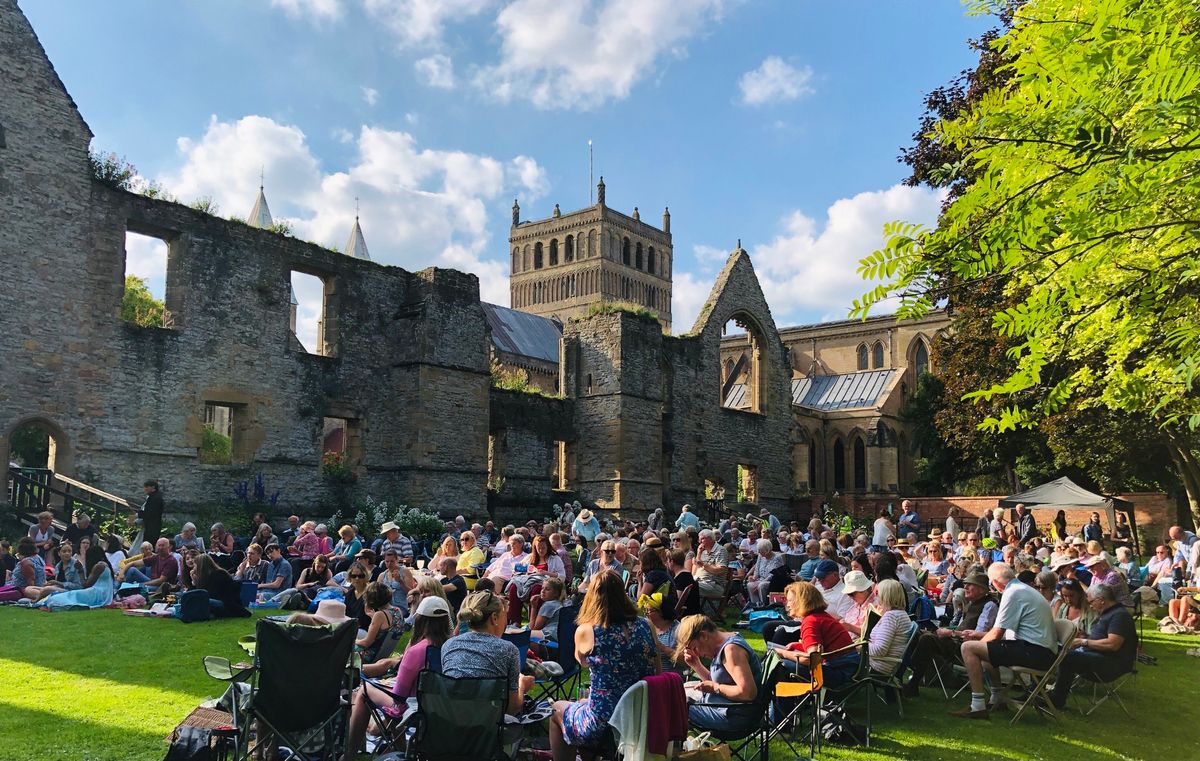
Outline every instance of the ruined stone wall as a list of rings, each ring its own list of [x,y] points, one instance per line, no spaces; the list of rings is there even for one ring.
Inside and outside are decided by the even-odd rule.
[[[60,440],[58,469],[118,495],[137,495],[145,477],[159,478],[169,503],[177,506],[226,501],[237,482],[262,472],[270,490],[282,489],[281,506],[314,515],[335,496],[320,475],[322,417],[330,414],[350,419],[362,443],[358,491],[440,509],[478,513],[483,509],[488,420],[487,339],[476,277],[442,269],[413,273],[352,258],[307,243],[211,216],[174,204],[109,189],[91,179],[86,156],[89,134],[12,0],[0,0],[0,96],[6,148],[0,149],[0,185],[6,200],[0,207],[0,258],[9,280],[0,292],[0,456],[7,456],[7,437],[21,422],[36,418]],[[161,237],[168,245],[167,302],[172,328],[141,328],[119,319],[125,264],[125,230]],[[293,269],[327,279],[326,335],[333,341],[333,357],[293,351],[289,327],[289,283]],[[234,411],[234,465],[202,465],[197,461],[206,402],[230,405]]]
[[[738,464],[755,468],[757,484],[757,503],[786,517],[793,492],[791,449],[792,408],[790,401],[790,370],[786,361],[786,354],[748,255],[740,250],[732,253],[697,321],[695,334],[667,339],[665,361],[669,369],[668,382],[671,414],[667,424],[671,445],[671,495],[674,503],[703,501],[705,480],[723,482],[730,502],[736,495]],[[725,409],[719,405],[722,328],[735,317],[745,320],[755,332],[761,353],[760,412]]]
[[[663,503],[665,476],[663,468],[663,335],[659,323],[650,317],[619,310],[569,322],[564,328],[564,347],[569,360],[564,385],[575,395],[575,426],[578,433],[576,481],[581,500],[605,508],[651,510]]]
[[[494,389],[490,391],[490,433],[492,440],[495,475],[503,478],[503,484],[492,501],[495,506],[518,509],[513,513],[526,519],[549,515],[550,504],[566,497],[555,492],[557,468],[555,442],[574,444],[576,437],[573,425],[571,400],[546,397],[534,394]]]

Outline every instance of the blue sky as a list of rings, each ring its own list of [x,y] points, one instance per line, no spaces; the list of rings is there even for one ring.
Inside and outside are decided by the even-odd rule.
[[[374,260],[406,267],[453,266],[479,274],[483,298],[507,305],[506,243],[512,198],[520,198],[524,218],[547,217],[556,202],[566,211],[588,203],[587,140],[594,140],[596,174],[606,177],[608,205],[654,221],[670,205],[675,249],[675,331],[686,332],[737,238],[750,251],[779,325],[844,317],[851,299],[865,288],[854,273],[856,261],[879,245],[881,224],[894,218],[933,222],[939,199],[929,191],[899,187],[906,170],[895,158],[917,124],[923,95],[973,63],[964,41],[990,27],[990,19],[968,18],[958,0],[888,0],[825,2],[786,0],[211,0],[200,2],[20,0],[23,9],[96,136],[93,146],[122,155],[184,202],[208,195],[225,215],[248,215],[263,166],[272,213],[289,219],[300,237],[344,248],[358,196],[366,240]],[[161,281],[161,269],[145,251],[131,249],[131,267]]]

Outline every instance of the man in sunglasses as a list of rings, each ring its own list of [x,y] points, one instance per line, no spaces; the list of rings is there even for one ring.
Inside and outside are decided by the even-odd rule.
[[[617,556],[616,543],[611,539],[606,539],[601,543],[596,557],[589,561],[579,588],[585,589],[590,579],[602,570],[612,570],[618,574],[624,570]]]

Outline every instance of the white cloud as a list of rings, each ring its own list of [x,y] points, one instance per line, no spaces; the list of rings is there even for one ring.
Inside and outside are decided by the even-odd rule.
[[[693,249],[694,255],[698,261],[713,264],[723,264],[730,254],[730,250],[720,248],[703,244],[694,244]]]
[[[455,79],[452,60],[449,56],[439,53],[417,60],[414,64],[418,79],[428,86],[443,89],[452,89],[455,85]]]
[[[331,132],[332,137],[339,143],[348,144],[354,141],[354,135],[348,129],[338,127],[340,128],[334,128]]]
[[[405,122],[411,126],[417,125],[419,121],[419,115],[413,112],[409,112],[404,114]]]
[[[697,316],[710,294],[715,278],[683,271],[675,270],[672,282],[672,333],[678,335],[691,332]]]
[[[776,102],[795,100],[814,91],[810,83],[813,77],[813,70],[807,66],[800,68],[793,67],[778,56],[771,56],[766,58],[758,68],[743,74],[739,81],[742,103],[755,106]]]
[[[784,231],[767,243],[750,249],[751,258],[777,323],[782,324],[799,319],[806,321],[845,319],[853,301],[871,286],[856,273],[859,261],[883,244],[882,228],[885,223],[898,219],[932,225],[936,223],[944,192],[896,185],[885,190],[866,192],[834,202],[828,209],[822,224],[796,210],[783,219]],[[895,308],[895,304],[882,304],[873,311],[882,314]]]
[[[364,101],[370,106],[375,106],[379,99],[379,93],[377,89],[370,87],[364,87],[361,88]]]
[[[342,0],[271,0],[271,6],[282,9],[290,16],[294,18],[307,18],[313,21],[328,21],[340,18],[343,12]]]
[[[727,0],[581,0],[575,3],[558,0],[515,0],[502,9],[495,21],[501,44],[500,62],[477,70],[474,85],[500,100],[527,99],[539,108],[594,108],[608,100],[626,98],[633,86],[657,68],[662,58],[685,55],[685,44],[718,18]]]
[[[235,122],[210,121],[203,137],[178,140],[182,166],[162,179],[165,186],[184,201],[210,195],[226,213],[246,216],[257,194],[260,165],[265,169],[266,196],[276,219],[288,218],[297,237],[343,249],[355,216],[355,197],[359,199],[361,222],[374,261],[416,271],[430,266],[453,267],[479,275],[482,297],[507,304],[508,270],[505,244],[494,245],[488,234],[488,218],[506,214],[513,195],[529,202],[544,194],[548,185],[544,169],[531,157],[517,156],[507,160],[459,151],[423,148],[406,132],[364,126],[352,140],[358,151],[350,166],[340,172],[322,169],[300,129],[260,116],[247,116]],[[302,309],[304,319],[315,320],[315,313]],[[315,326],[297,332],[315,336]]]
[[[438,47],[442,44],[445,28],[448,22],[459,22],[479,14],[493,4],[496,0],[364,0],[367,13],[384,24],[393,34],[401,48],[424,47]]]

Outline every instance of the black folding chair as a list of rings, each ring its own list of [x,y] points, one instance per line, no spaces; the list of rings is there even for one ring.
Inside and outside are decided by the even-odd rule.
[[[205,671],[212,677],[235,684],[231,706],[231,722],[236,728],[236,760],[240,761],[250,756],[249,739],[253,730],[260,746],[264,743],[286,746],[298,761],[316,761],[336,757],[343,747],[348,705],[343,696],[354,686],[357,670],[350,664],[358,626],[352,619],[337,627],[296,625],[261,619],[257,623],[255,661],[251,668],[235,669],[226,658],[208,656],[203,659]],[[268,757],[275,756],[272,746]]]
[[[508,697],[507,682],[502,679],[453,679],[426,669],[418,675],[417,710],[411,723],[415,730],[408,746],[406,758],[421,761],[488,761],[502,757],[504,718]]]

